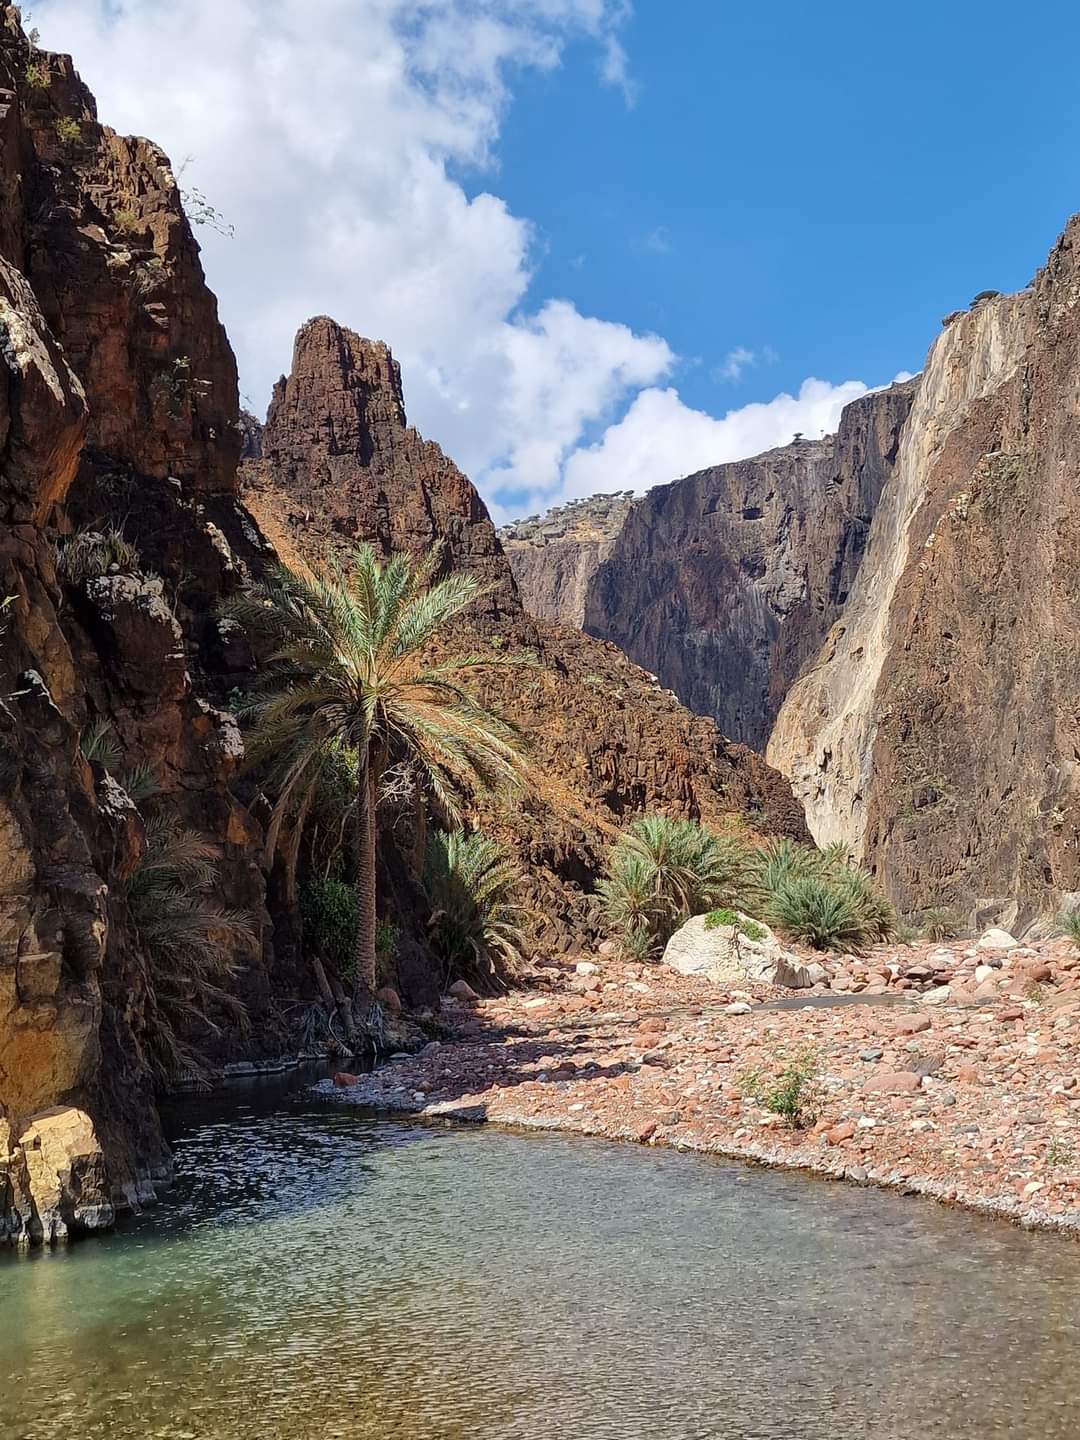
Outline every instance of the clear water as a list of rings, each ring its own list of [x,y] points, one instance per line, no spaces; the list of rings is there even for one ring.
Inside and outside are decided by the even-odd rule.
[[[428,1128],[374,1118],[305,1097],[274,1109],[192,1110],[177,1146],[181,1178],[167,1205],[112,1237],[0,1263],[0,1434],[7,1440],[71,1437],[293,1440],[297,1437],[522,1440],[822,1440],[865,1435],[893,1440],[1076,1437],[1076,1337],[1080,1320],[1080,1246],[896,1197],[673,1154],[572,1138]]]

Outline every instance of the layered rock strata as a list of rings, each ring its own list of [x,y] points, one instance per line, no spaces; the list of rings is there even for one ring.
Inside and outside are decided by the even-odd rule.
[[[632,491],[611,495],[601,495],[555,507],[543,516],[537,516],[503,527],[499,533],[526,612],[536,617],[582,628],[589,586],[597,570],[610,553],[633,503]]]

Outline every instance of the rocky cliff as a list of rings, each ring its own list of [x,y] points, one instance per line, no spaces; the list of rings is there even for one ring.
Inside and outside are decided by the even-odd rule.
[[[933,347],[870,533],[863,563],[844,613],[817,660],[789,692],[770,744],[770,757],[791,775],[819,840],[848,840],[883,875],[901,907],[938,901],[1012,923],[1055,911],[1080,885],[1080,663],[1076,641],[1080,619],[1077,542],[1080,537],[1080,220],[1073,218],[1031,288],[1017,295],[981,298],[969,311],[951,316]]]
[[[634,500],[631,491],[611,495],[600,495],[554,507],[543,516],[535,515],[506,526],[499,531],[525,610],[532,616],[582,628],[589,585],[600,564],[608,557]]]
[[[507,559],[478,493],[451,461],[407,425],[398,368],[386,346],[358,336],[324,318],[308,322],[297,335],[292,372],[278,384],[261,440],[262,459],[244,462],[242,496],[263,529],[291,556],[318,568],[332,546],[344,553],[359,540],[416,553],[435,542],[445,544],[450,561],[478,573],[491,590],[473,621],[482,642],[507,650],[523,644],[541,661],[536,669],[489,672],[484,684],[488,699],[524,728],[536,764],[526,793],[508,815],[481,802],[475,817],[509,843],[526,868],[540,947],[559,952],[580,944],[596,931],[588,898],[605,849],[629,815],[649,809],[702,817],[719,824],[749,824],[762,833],[805,835],[804,822],[785,782],[745,747],[724,741],[710,720],[694,716],[613,646],[565,627],[527,617]]]
[[[167,158],[150,142],[123,138],[103,126],[68,57],[39,52],[23,35],[15,9],[4,7],[0,25],[0,596],[9,597],[0,649],[0,1032],[0,1237],[47,1238],[108,1222],[117,1206],[148,1200],[169,1163],[158,1125],[147,1040],[157,1016],[153,983],[123,896],[146,845],[145,820],[121,780],[130,771],[155,788],[157,813],[192,829],[216,850],[219,898],[249,914],[256,939],[224,953],[248,1004],[252,1032],[240,1038],[224,1013],[192,1019],[208,1045],[272,1046],[280,1034],[268,996],[290,983],[276,963],[261,866],[262,830],[235,790],[243,742],[222,702],[235,660],[213,617],[217,597],[245,580],[269,548],[235,498],[235,476],[240,444],[235,366]]]
[[[723,733],[758,748],[764,746],[781,700],[803,663],[815,654],[846,600],[859,565],[875,506],[895,459],[899,436],[911,405],[914,381],[866,396],[845,409],[837,436],[817,441],[803,440],[752,459],[713,467],[649,492],[633,506],[586,588],[584,629],[614,642],[669,687],[692,709],[712,716]]]

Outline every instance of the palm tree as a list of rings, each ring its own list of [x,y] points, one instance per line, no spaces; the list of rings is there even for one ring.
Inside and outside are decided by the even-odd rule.
[[[475,577],[457,573],[435,582],[436,550],[417,563],[402,554],[381,562],[369,544],[356,550],[348,572],[331,561],[328,577],[301,575],[279,564],[255,590],[226,601],[222,611],[269,645],[266,676],[248,704],[255,723],[250,759],[266,764],[276,797],[267,845],[274,850],[285,817],[300,832],[325,780],[328,755],[343,749],[355,756],[357,797],[354,813],[358,917],[353,1002],[379,1016],[374,1004],[376,952],[376,810],[381,776],[389,764],[410,761],[423,790],[449,819],[457,818],[456,796],[465,788],[491,790],[517,781],[522,765],[518,733],[464,689],[469,673],[483,666],[508,663],[506,657],[472,654],[430,659],[434,640],[483,592]]]

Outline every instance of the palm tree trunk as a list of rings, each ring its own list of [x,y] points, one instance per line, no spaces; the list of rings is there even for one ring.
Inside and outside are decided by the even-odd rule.
[[[376,831],[375,821],[377,776],[370,755],[365,758],[359,778],[356,851],[357,863],[356,885],[358,908],[356,946],[356,963],[353,992],[354,1012],[358,1014],[373,1003],[376,986]]]
[[[425,797],[418,782],[413,795],[413,869],[417,876],[423,876],[427,839],[427,806]]]

